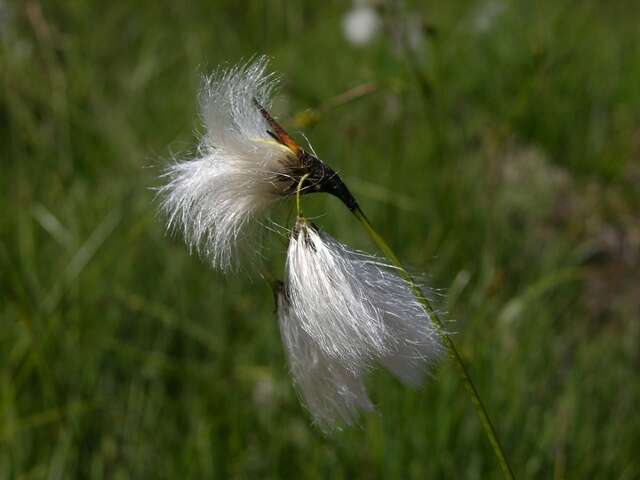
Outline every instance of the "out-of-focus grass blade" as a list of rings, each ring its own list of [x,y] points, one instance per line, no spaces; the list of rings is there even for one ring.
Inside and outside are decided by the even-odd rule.
[[[50,312],[54,310],[63,295],[65,288],[73,282],[96,254],[99,249],[114,230],[121,219],[121,213],[118,211],[112,211],[106,217],[95,229],[86,241],[77,251],[70,261],[62,274],[61,279],[55,283],[45,300],[44,307],[46,312]]]
[[[36,204],[32,209],[32,215],[41,226],[46,231],[62,246],[68,249],[72,247],[74,240],[73,236],[65,226],[46,207],[41,204]]]
[[[524,290],[524,292],[508,301],[501,311],[498,317],[498,321],[503,325],[515,321],[522,313],[531,302],[538,299],[547,292],[552,290],[562,284],[574,281],[579,279],[583,270],[576,268],[566,268],[568,269],[558,270],[544,276]]]
[[[292,123],[295,128],[308,128],[321,121],[323,117],[332,110],[338,107],[348,104],[361,98],[376,92],[378,87],[373,83],[366,83],[352,88],[340,94],[330,98],[315,109],[310,109],[297,113],[293,118]]]
[[[358,178],[350,177],[348,182],[358,194],[358,195],[389,204],[409,212],[417,212],[418,210],[413,199],[408,196],[390,189],[384,186]]]
[[[129,292],[117,286],[114,290],[114,296],[129,309],[133,311],[142,313],[155,319],[159,320],[167,326],[178,329],[188,336],[212,351],[217,351],[220,347],[220,340],[203,327],[192,322],[185,318],[177,320],[178,315],[171,310],[167,306],[153,302],[139,295]]]
[[[471,276],[470,272],[466,270],[461,270],[455,277],[449,288],[447,298],[446,296],[449,310],[451,310],[456,304],[460,297],[462,293],[469,283]]]
[[[85,402],[72,402],[64,406],[48,409],[25,417],[21,419],[15,419],[4,429],[0,431],[0,442],[10,442],[16,435],[25,431],[41,427],[59,421],[69,415],[76,415],[89,409],[90,408]]]

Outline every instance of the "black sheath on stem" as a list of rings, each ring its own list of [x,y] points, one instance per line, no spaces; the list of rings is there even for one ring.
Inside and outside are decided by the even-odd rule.
[[[296,143],[286,131],[254,97],[253,102],[269,126],[267,132],[274,140],[288,148],[295,158],[295,163],[290,165],[292,176],[295,182],[286,188],[286,193],[295,194],[296,188],[300,188],[302,193],[327,193],[337,197],[353,212],[357,207],[357,202],[335,171],[334,171],[318,158],[308,153]],[[298,185],[299,179],[304,179],[303,183]]]
[[[301,193],[328,193],[340,199],[350,211],[354,211],[358,206],[354,197],[336,172],[316,157],[303,151],[301,158],[303,168],[309,175],[305,180],[302,186]]]

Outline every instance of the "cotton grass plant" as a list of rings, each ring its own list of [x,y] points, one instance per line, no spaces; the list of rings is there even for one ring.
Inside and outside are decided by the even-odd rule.
[[[200,108],[205,130],[194,158],[176,162],[166,170],[160,193],[169,228],[180,231],[189,247],[207,258],[214,268],[226,271],[238,267],[241,250],[259,250],[258,246],[247,242],[259,220],[276,201],[295,199],[297,215],[289,237],[284,282],[274,282],[280,330],[293,379],[302,401],[319,427],[327,432],[355,422],[360,412],[374,410],[363,381],[366,375],[376,364],[383,366],[405,384],[415,386],[422,382],[429,368],[445,350],[458,369],[506,478],[514,477],[489,417],[453,341],[421,287],[403,267],[399,259],[365,216],[357,201],[337,174],[322,161],[299,146],[269,113],[272,95],[277,81],[267,70],[267,57],[260,57],[243,65],[219,70],[205,79],[200,98]],[[330,236],[302,214],[301,197],[310,193],[326,193],[337,196],[352,213],[388,260],[353,250]]]

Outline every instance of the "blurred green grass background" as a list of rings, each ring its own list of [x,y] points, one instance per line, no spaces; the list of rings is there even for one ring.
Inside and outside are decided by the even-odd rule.
[[[350,2],[255,1],[129,2],[1,0],[0,9],[0,478],[500,478],[499,469],[453,366],[445,359],[423,389],[412,392],[381,371],[368,381],[377,409],[356,427],[327,438],[312,427],[293,390],[287,370],[268,285],[250,275],[223,276],[189,253],[180,238],[167,237],[152,190],[165,163],[194,149],[198,129],[196,98],[201,73],[266,52],[283,78],[275,113],[292,132],[302,126],[320,156],[341,173],[366,211],[408,265],[427,274],[496,425],[519,478],[638,478],[640,474],[640,214],[640,7],[636,1],[476,1],[376,2],[382,29],[370,43],[357,47],[346,40],[341,27]],[[335,237],[373,252],[362,230],[335,199],[308,197],[304,205]],[[322,108],[343,92],[372,83],[376,91],[339,107]],[[275,240],[266,254],[273,273],[280,274],[285,245]]]

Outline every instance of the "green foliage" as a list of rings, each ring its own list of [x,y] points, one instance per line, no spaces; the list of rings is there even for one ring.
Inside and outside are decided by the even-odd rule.
[[[200,72],[262,52],[273,56],[272,67],[284,74],[277,114],[294,131],[296,117],[310,107],[317,113],[305,132],[322,158],[339,171],[371,218],[407,264],[428,273],[428,282],[443,294],[439,303],[498,429],[518,478],[638,478],[640,365],[640,226],[639,217],[640,40],[637,2],[499,1],[414,2],[401,10],[380,2],[384,29],[367,47],[349,46],[340,30],[346,2],[221,1],[181,2],[0,2],[0,478],[500,478],[499,469],[453,366],[445,359],[424,389],[411,392],[380,371],[369,379],[378,413],[364,417],[360,426],[327,438],[314,429],[291,388],[268,285],[247,273],[226,278],[190,255],[180,239],[166,236],[153,194],[163,164],[192,150],[198,125],[196,98]],[[339,239],[373,251],[357,223],[334,198],[304,198],[305,210]],[[319,109],[344,91],[373,81],[377,91],[344,105]],[[272,273],[280,275],[284,243],[274,239],[266,253]],[[421,18],[418,49],[398,40],[403,27]],[[281,222],[292,212],[289,205],[281,207]]]

